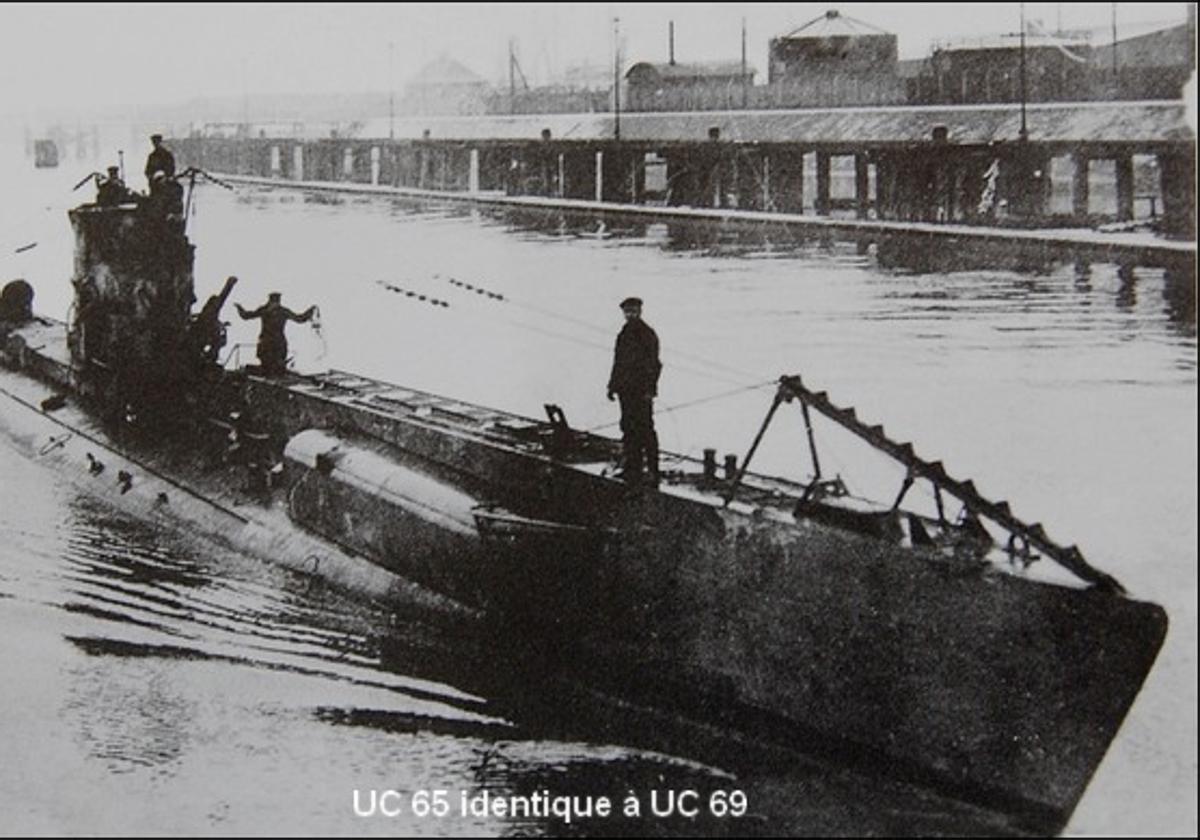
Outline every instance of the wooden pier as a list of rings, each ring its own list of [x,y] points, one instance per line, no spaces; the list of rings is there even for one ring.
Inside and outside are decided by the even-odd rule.
[[[216,172],[304,188],[386,192],[478,202],[672,218],[766,221],[860,235],[904,235],[1058,248],[1086,259],[1131,260],[1138,264],[1172,263],[1195,256],[1195,134],[1187,124],[1183,102],[1091,102],[1028,105],[1025,112],[1015,104],[622,114],[620,138],[615,137],[612,113],[399,119],[389,139],[354,138],[190,137],[170,143],[185,163]],[[1162,236],[1096,232],[1097,225],[1129,225],[1149,180],[1154,220]],[[1093,170],[1099,160],[1112,166],[1108,194],[1101,196]],[[1069,192],[1069,198],[1054,193],[1055,182]]]
[[[457,192],[342,182],[294,181],[221,173],[217,176],[230,182],[266,188],[410,198],[419,200],[609,216],[620,216],[652,222],[692,221],[753,226],[771,225],[832,234],[869,243],[893,238],[928,239],[944,247],[956,243],[985,247],[1017,248],[1054,254],[1063,259],[1126,264],[1136,266],[1172,268],[1196,263],[1196,242],[1167,240],[1148,233],[1110,233],[1087,229],[1057,229],[1035,230],[914,222],[898,222],[822,217],[790,213],[710,208],[675,207],[528,196],[510,196],[495,192]]]

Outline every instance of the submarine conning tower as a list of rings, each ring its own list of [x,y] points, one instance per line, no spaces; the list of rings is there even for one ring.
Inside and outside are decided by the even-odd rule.
[[[101,206],[88,204],[68,211],[75,237],[73,282],[74,296],[69,333],[72,374],[81,393],[98,399],[111,408],[142,410],[170,407],[189,378],[189,368],[184,350],[187,327],[194,296],[193,266],[194,251],[179,220],[151,212],[147,205]]]

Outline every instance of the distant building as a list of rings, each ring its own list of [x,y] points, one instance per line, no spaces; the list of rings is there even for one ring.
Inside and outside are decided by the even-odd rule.
[[[823,15],[782,36],[771,39],[769,46],[768,84],[799,79],[807,80],[816,77],[862,77],[895,76],[898,57],[898,45],[896,36],[872,25],[830,10]]]
[[[40,168],[48,168],[57,167],[59,163],[58,147],[53,140],[41,139],[35,141],[34,145],[35,159],[35,167]]]
[[[896,36],[870,24],[831,10],[786,34],[770,40],[768,84],[760,97],[761,107],[831,107],[900,104],[906,101],[907,89],[898,72],[898,44]]]
[[[905,85],[905,101],[915,102],[921,76],[927,72],[928,61],[924,58],[899,60],[897,64],[897,76]]]
[[[714,110],[740,108],[753,86],[755,68],[734,61],[713,63],[660,63],[640,62],[633,65],[625,74],[627,94],[623,109],[631,111]]]
[[[935,47],[927,61],[916,91],[916,100],[925,103],[943,103],[964,104],[1021,101],[1022,97],[1031,102],[1083,100],[1093,98],[1092,48],[1085,39],[1071,36],[1029,33],[1026,37],[1023,58],[1019,35],[1003,36]],[[1024,94],[1022,94],[1022,62],[1024,62]]]
[[[300,120],[291,122],[278,121],[249,123],[238,121],[209,121],[197,126],[194,123],[188,135],[192,136],[215,138],[242,138],[249,137],[292,138],[310,136],[314,133],[308,124]],[[321,126],[322,135],[330,130],[328,126]],[[353,136],[347,130],[343,136]]]
[[[576,89],[560,85],[546,85],[513,91],[497,89],[488,94],[485,101],[486,113],[493,114],[576,113],[589,113],[610,111],[612,107],[611,87],[603,90]]]
[[[598,90],[611,91],[614,75],[612,64],[597,64],[586,62],[567,67],[562,76],[561,86],[575,90]]]
[[[457,61],[443,55],[420,70],[408,83],[398,104],[398,110],[402,113],[416,115],[459,115],[480,114],[485,112],[485,101],[489,91],[489,85],[484,79]]]
[[[1026,32],[1024,54],[1024,90],[1022,94],[1022,54],[1020,33],[937,46],[925,61],[915,85],[909,82],[909,98],[911,102],[964,104],[1020,101],[1023,95],[1028,102],[1177,99],[1195,67],[1195,5],[1190,3],[1188,22],[1174,26],[1125,25],[1136,33],[1096,47],[1094,37],[1107,35],[1107,31],[1049,32],[1038,21],[1030,21]]]
[[[613,66],[585,64],[568,67],[560,78],[548,84],[532,87],[511,85],[495,89],[486,98],[486,112],[490,114],[571,113],[605,112],[612,109],[612,88],[614,76]]]
[[[1092,54],[1094,73],[1101,79],[1108,78],[1110,88],[1121,99],[1174,99],[1182,97],[1182,90],[1196,68],[1196,5],[1189,2],[1187,22],[1171,27],[1161,27],[1097,47]]]

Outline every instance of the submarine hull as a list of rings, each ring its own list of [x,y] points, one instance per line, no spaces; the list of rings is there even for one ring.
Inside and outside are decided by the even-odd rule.
[[[1103,591],[1051,584],[998,571],[987,564],[894,544],[813,520],[779,522],[671,489],[639,493],[590,469],[498,443],[468,426],[449,428],[432,415],[388,413],[317,378],[283,383],[251,378],[247,391],[284,432],[314,428],[338,429],[416,460],[477,498],[511,510],[541,510],[557,521],[584,520],[564,532],[528,531],[509,541],[488,539],[449,559],[448,572],[487,586],[460,587],[457,592],[483,608],[503,608],[526,629],[562,634],[593,678],[646,692],[655,703],[672,703],[804,747],[923,782],[1019,816],[1037,831],[1055,831],[1064,825],[1135,698],[1165,636],[1167,620],[1162,608]],[[396,553],[364,545],[378,561],[396,569]]]
[[[49,451],[59,467],[88,487],[85,439],[172,488],[170,510],[206,531],[291,563],[336,556],[387,573],[389,591],[466,618],[483,612],[509,620],[498,631],[552,641],[566,669],[623,695],[930,786],[1012,815],[1024,829],[1050,833],[1064,826],[1144,682],[1165,636],[1167,621],[1161,608],[1123,596],[1117,587],[1070,587],[1010,574],[974,558],[900,540],[883,528],[807,514],[808,487],[744,472],[735,502],[693,459],[661,452],[662,487],[633,489],[609,474],[621,451],[617,441],[344,372],[273,378],[209,368],[178,371],[167,361],[187,354],[169,338],[186,332],[181,294],[191,285],[191,247],[173,227],[142,236],[144,220],[115,209],[76,212],[78,310],[68,340],[65,325],[39,320],[0,328],[0,360],[15,370],[1,410],[63,428],[71,437]],[[96,483],[94,491],[142,516],[162,515],[148,498]],[[165,298],[142,300],[148,265],[169,275]],[[129,360],[139,360],[155,373],[148,390]],[[159,328],[135,334],[129,323],[154,320]],[[96,427],[97,413],[121,429],[111,434]],[[69,404],[53,410],[50,395]]]

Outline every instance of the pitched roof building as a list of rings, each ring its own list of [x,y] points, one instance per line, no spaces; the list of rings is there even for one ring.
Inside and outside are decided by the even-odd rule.
[[[443,115],[476,114],[485,113],[484,103],[489,87],[486,80],[456,60],[442,55],[422,68],[406,85],[399,106],[400,113]]]
[[[829,10],[824,14],[783,35],[770,40],[768,80],[772,83],[793,79],[824,77],[869,77],[895,74],[899,51],[896,36],[870,24],[841,14],[836,10]]]
[[[626,109],[633,111],[657,111],[709,110],[739,107],[753,84],[755,69],[738,61],[704,63],[662,63],[640,62],[633,65],[625,75],[627,86]]]

